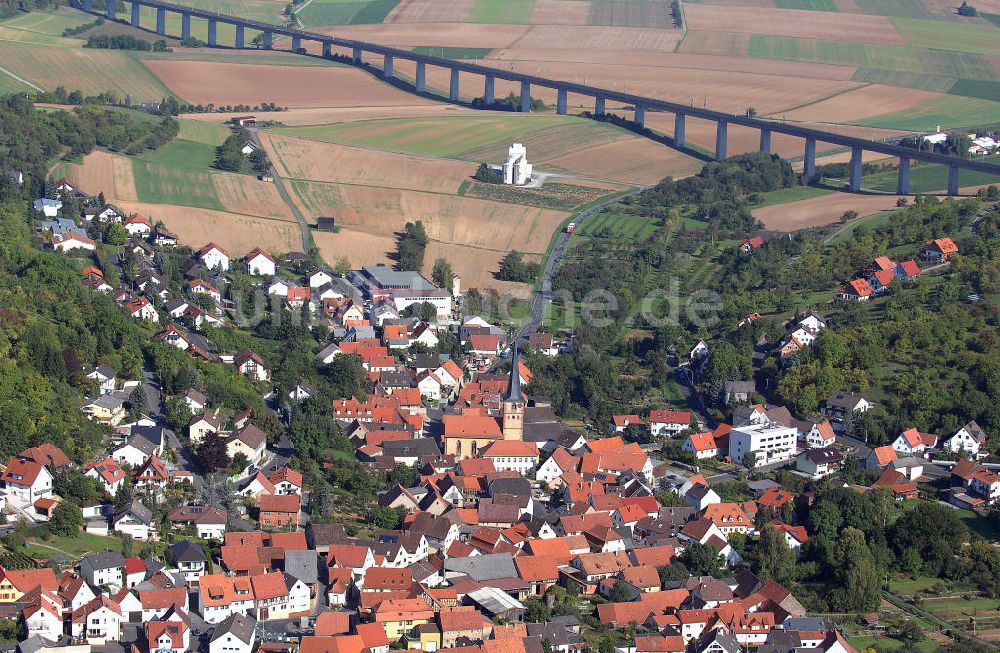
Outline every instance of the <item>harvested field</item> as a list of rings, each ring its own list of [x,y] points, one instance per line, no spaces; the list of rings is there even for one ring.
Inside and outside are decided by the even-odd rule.
[[[443,193],[456,193],[461,182],[475,173],[474,167],[467,163],[391,153],[275,135],[261,133],[261,140],[282,177],[334,183],[357,184]]]
[[[274,184],[269,182],[263,182],[252,176],[235,174],[217,173],[212,178],[219,201],[226,210],[248,215],[271,218],[287,221],[295,221],[295,217],[280,196]]]
[[[345,67],[293,67],[269,65],[246,65],[190,61],[148,60],[146,64],[173,92],[192,103],[224,105],[274,102],[280,105],[294,107],[414,105],[422,103],[420,99],[377,81],[359,70]]]
[[[566,25],[588,25],[592,10],[592,3],[587,0],[536,0],[534,11],[531,20],[531,24]]]
[[[710,55],[737,57],[744,57],[748,54],[750,35],[730,32],[689,30],[680,47],[679,51],[685,53],[700,53]]]
[[[506,252],[512,249],[539,253],[546,250],[551,236],[568,213],[532,207],[505,204],[471,198],[388,188],[296,181],[292,186],[312,215],[337,215],[339,226],[382,236],[399,231],[407,221],[423,220],[429,238],[438,241]]]
[[[497,280],[494,275],[499,269],[500,261],[508,253],[437,242],[432,240],[428,244],[425,254],[424,274],[430,276],[434,261],[438,258],[444,258],[449,261],[453,268],[461,277],[463,288],[495,288],[501,293],[509,293],[516,297],[525,298],[530,295],[531,287],[525,284]]]
[[[493,112],[486,112],[440,103],[419,105],[408,105],[377,107],[345,107],[299,108],[276,112],[255,112],[258,120],[275,122],[290,126],[322,125],[379,119],[389,119],[430,116],[473,115],[493,115]],[[246,112],[233,112],[231,113],[215,113],[183,114],[184,118],[194,121],[223,124]]]
[[[53,175],[66,177],[92,195],[104,193],[108,201],[123,200],[133,200],[137,198],[131,160],[123,156],[114,155],[104,151],[96,150],[84,157],[82,164],[59,163],[52,171]]]
[[[336,30],[318,29],[314,31],[333,33],[340,37],[361,40],[373,41],[383,45],[410,47],[423,45],[428,46],[479,47],[499,48],[510,47],[529,30],[529,25],[501,25],[469,24],[450,22],[435,23],[364,25],[339,26]]]
[[[898,32],[890,20],[882,16],[841,14],[828,11],[806,11],[790,9],[736,7],[720,5],[692,5],[684,9],[689,29],[805,38],[905,45],[906,41]]]
[[[182,206],[133,202],[119,202],[122,209],[128,212],[140,212],[155,221],[162,220],[170,230],[176,233],[182,243],[196,247],[211,241],[217,243],[231,252],[241,255],[258,246],[270,251],[285,252],[301,248],[299,229],[295,223],[251,217],[228,212]]]
[[[751,214],[763,223],[768,230],[790,231],[836,223],[846,211],[853,210],[858,212],[859,216],[867,216],[883,210],[894,210],[898,195],[862,195],[846,193],[834,193],[800,201],[774,205],[756,209]]]
[[[654,27],[664,29],[674,29],[674,19],[668,2],[634,2],[619,0],[595,0],[592,4],[588,24],[621,27]]]
[[[870,85],[840,94],[831,98],[790,111],[781,113],[782,118],[793,121],[808,120],[817,122],[848,123],[856,122],[876,116],[897,112],[908,112],[928,101],[940,97],[938,93],[915,89],[890,87],[879,85]]]
[[[475,4],[475,0],[450,0],[445,3],[433,0],[401,0],[387,16],[384,23],[388,24],[397,23],[404,23],[447,22],[452,21],[461,22],[466,20],[472,8]]]
[[[79,89],[88,94],[95,94],[109,90],[116,90],[121,96],[129,95],[136,101],[158,101],[171,92],[152,73],[128,53],[116,51],[85,49],[78,47],[79,41],[74,41],[74,46],[41,45],[22,42],[0,41],[0,61],[5,69],[48,90],[54,89],[60,85]]]
[[[587,26],[538,25],[531,27],[525,35],[513,45],[514,48],[576,49],[583,43],[597,51],[620,51],[673,52],[681,36],[681,31],[650,28]]]
[[[312,236],[322,258],[332,265],[339,256],[347,256],[353,267],[357,268],[364,265],[382,263],[392,265],[393,261],[388,255],[396,250],[395,237],[390,233],[386,235],[379,235],[347,228],[342,228],[336,232],[313,231]]]

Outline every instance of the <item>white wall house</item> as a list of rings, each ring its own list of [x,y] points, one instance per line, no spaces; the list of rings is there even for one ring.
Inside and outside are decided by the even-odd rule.
[[[730,435],[730,457],[735,464],[743,464],[745,456],[751,451],[756,454],[755,466],[790,460],[796,454],[797,431],[794,427],[774,426],[760,424],[745,426],[733,429]]]

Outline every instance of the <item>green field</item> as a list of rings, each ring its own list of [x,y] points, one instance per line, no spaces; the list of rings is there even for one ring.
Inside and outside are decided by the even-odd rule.
[[[595,25],[619,27],[654,27],[664,29],[673,29],[674,23],[669,2],[662,0],[593,0],[587,21],[589,25]]]
[[[187,167],[169,165],[142,159],[133,159],[132,164],[136,190],[139,201],[149,203],[179,205],[218,210],[225,210],[218,197],[211,173],[191,170],[192,163],[186,162]],[[173,158],[173,154],[167,154],[164,158],[169,159]],[[164,150],[169,150],[171,146],[167,146]]]
[[[108,550],[121,551],[121,540],[117,538],[107,537],[82,532],[76,537],[52,536],[48,541],[34,540],[28,542],[25,552],[30,556],[43,559],[47,559],[54,556],[67,555],[72,558],[81,558],[90,553],[101,552]]]
[[[367,2],[328,0],[315,0],[296,14],[304,24],[311,26],[331,26],[355,24],[370,24],[381,23],[397,4],[400,0],[372,0]]]
[[[869,636],[847,637],[849,643],[858,651],[862,651],[866,649],[875,647],[880,651],[895,651],[903,647],[903,642],[899,640],[888,637],[877,638]],[[938,643],[929,638],[925,637],[914,645],[916,649],[919,653],[932,653],[938,649]]]
[[[181,138],[177,138],[168,144],[150,152],[143,153],[140,157],[143,161],[168,166],[198,170],[209,170],[214,163],[215,157],[215,146]]]
[[[434,56],[452,59],[472,60],[485,58],[494,50],[491,48],[459,47],[417,46],[412,48],[413,52],[423,55]]]
[[[113,89],[123,96],[130,95],[134,101],[157,101],[172,93],[137,58],[125,52],[104,50],[88,50],[84,48],[0,41],[0,66],[15,74],[48,90],[60,85],[92,94]]]
[[[985,24],[963,23],[902,17],[894,17],[890,20],[909,45],[917,47],[992,55],[1000,55],[1000,42],[996,27]]]
[[[424,118],[378,120],[315,126],[278,128],[273,130],[278,133],[330,142],[436,157],[466,158],[467,153],[500,146],[506,148],[512,141],[521,140],[549,129],[570,126],[592,130],[599,126],[580,118],[551,115],[525,115],[512,113],[508,116],[459,116]]]
[[[193,120],[179,119],[180,129],[178,138],[215,147],[221,145],[231,133],[230,129],[222,125]]]
[[[998,80],[998,76],[990,61],[977,54],[906,46],[837,41],[775,36],[750,35],[748,55],[755,58],[802,61],[906,72],[948,76],[958,78]]]
[[[866,68],[858,68],[851,77],[852,81],[912,88],[945,93],[950,92],[957,80],[952,77],[903,72],[890,70]]]
[[[836,12],[837,8],[834,0],[775,0],[773,5],[777,8],[792,9]]]
[[[873,228],[887,224],[896,216],[896,212],[881,211],[877,213],[850,221],[838,234],[829,241],[830,244],[837,244],[852,239],[855,232],[860,227],[865,226],[869,228]]]
[[[794,187],[763,193],[764,202],[754,207],[756,208],[799,201],[828,194],[835,191],[825,188],[810,186],[794,186]]]
[[[476,23],[499,24],[526,24],[530,23],[536,0],[477,0],[469,15],[469,20]]]
[[[611,238],[617,240],[637,241],[647,239],[660,226],[658,221],[644,217],[618,213],[602,212],[590,218],[575,231],[574,236],[578,235],[594,237]]]
[[[65,29],[77,27],[95,21],[93,17],[78,11],[67,10],[53,11],[35,11],[19,15],[0,22],[0,36],[5,40],[24,40],[45,43],[60,40]],[[18,36],[15,32],[24,33]]]
[[[956,81],[948,91],[950,94],[955,95],[990,100],[996,102],[1000,102],[1000,82],[980,80],[975,80],[961,79]]]
[[[263,22],[276,24],[281,22],[280,15],[284,9],[286,3],[274,0],[179,0],[176,4],[213,11],[219,13],[239,16]],[[193,29],[195,22],[205,22],[203,21],[191,21]]]
[[[939,126],[943,129],[976,126],[995,123],[1000,117],[1000,102],[954,95],[947,95],[932,99],[914,108],[904,111],[895,112],[862,120],[857,123],[863,126],[892,128],[909,131],[936,130]]]
[[[911,167],[910,181],[912,193],[939,191],[944,190],[947,186],[947,169],[941,165],[921,165]],[[897,186],[897,173],[893,171],[887,171],[863,177],[862,187],[867,190],[891,193],[895,193]],[[1000,183],[1000,179],[991,175],[970,171],[962,171],[960,175],[960,186],[969,186],[993,183]]]
[[[0,70],[0,93],[10,93],[32,91],[33,89],[29,86]]]

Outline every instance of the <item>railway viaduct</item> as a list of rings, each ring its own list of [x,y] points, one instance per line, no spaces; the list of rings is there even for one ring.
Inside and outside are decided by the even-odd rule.
[[[386,78],[394,78],[394,62],[399,59],[416,63],[416,77],[412,88],[418,93],[426,93],[426,66],[437,66],[450,71],[449,100],[459,103],[461,76],[479,78],[483,86],[483,99],[486,104],[493,104],[496,79],[520,83],[520,111],[530,111],[532,87],[554,89],[557,94],[557,113],[567,114],[567,97],[571,93],[593,99],[595,115],[604,115],[608,101],[632,106],[634,124],[644,126],[645,111],[672,113],[674,117],[674,146],[685,148],[685,125],[688,117],[710,121],[716,124],[715,158],[721,160],[727,158],[728,126],[737,125],[759,130],[759,151],[771,153],[771,134],[778,133],[801,138],[804,142],[804,172],[810,180],[816,175],[816,143],[821,142],[847,148],[851,150],[849,189],[855,192],[861,191],[862,159],[864,152],[874,152],[899,159],[897,194],[910,194],[910,161],[946,165],[948,172],[947,190],[949,195],[958,195],[960,170],[976,171],[1000,176],[1000,165],[979,160],[958,158],[776,121],[710,110],[608,89],[521,73],[412,52],[406,50],[285,27],[156,0],[105,0],[107,20],[117,20],[118,2],[131,4],[130,24],[139,28],[142,6],[156,11],[156,34],[166,35],[167,12],[181,16],[181,39],[190,39],[192,18],[207,21],[208,46],[218,47],[217,28],[219,22],[235,26],[235,49],[245,48],[245,29],[258,30],[261,34],[261,48],[272,49],[275,35],[290,38],[290,51],[301,54],[303,41],[321,44],[323,57],[333,58],[335,48],[348,54],[354,64],[361,65],[366,57],[382,57],[382,75]],[[73,0],[74,7],[95,14],[92,0]]]

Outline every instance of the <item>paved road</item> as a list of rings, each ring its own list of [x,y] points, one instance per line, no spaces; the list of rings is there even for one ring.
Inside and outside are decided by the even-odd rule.
[[[160,387],[155,380],[153,371],[144,366],[143,371],[145,396],[146,400],[147,416],[164,429],[168,445],[176,454],[175,467],[180,470],[192,472],[193,476],[193,485],[196,490],[200,491],[203,481],[202,477],[197,473],[197,468],[189,450],[182,443],[175,432],[167,427],[165,418],[162,412],[163,406],[163,399]]]
[[[535,332],[540,326],[545,306],[551,298],[552,281],[562,262],[571,234],[564,231],[559,236],[553,247],[540,281],[539,287],[532,300],[531,315],[518,334],[518,339],[525,340],[529,334]],[[578,228],[588,219],[606,208],[623,200],[640,194],[645,189],[639,189],[594,205],[582,212],[574,219]]]
[[[278,174],[276,167],[272,164],[270,172],[277,190],[282,199],[292,212],[299,224],[302,244],[302,252],[308,254],[311,249],[310,234],[310,229],[308,224],[298,207],[292,199],[282,179]],[[248,131],[254,143],[258,148],[263,148],[259,138],[257,128],[247,128]]]
[[[690,369],[686,367],[678,367],[676,370],[676,375],[680,392],[686,402],[688,407],[694,409],[698,415],[700,420],[710,429],[714,429],[717,425],[716,421],[709,413],[700,394],[697,392],[690,374]]]

